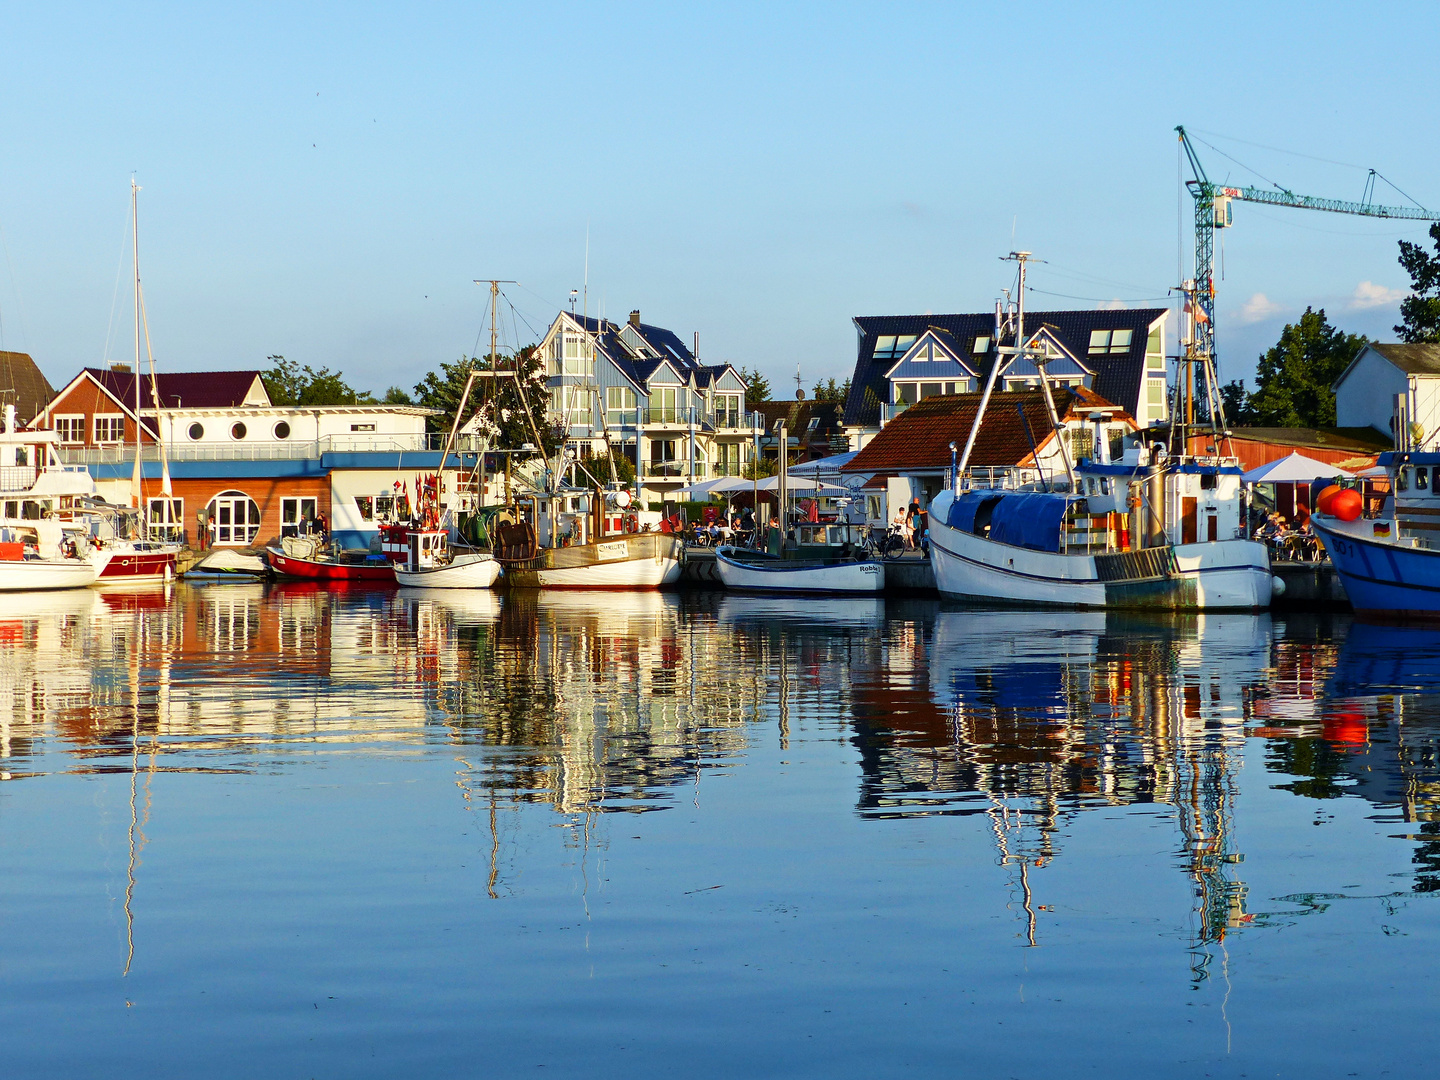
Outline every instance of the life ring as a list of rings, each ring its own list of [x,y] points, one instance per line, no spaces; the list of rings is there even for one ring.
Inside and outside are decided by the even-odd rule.
[[[623,528],[626,533],[634,533],[638,532],[639,523],[638,520],[638,515],[632,513],[624,517]]]

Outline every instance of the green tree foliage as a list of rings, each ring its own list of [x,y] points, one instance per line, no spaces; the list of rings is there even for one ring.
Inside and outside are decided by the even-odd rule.
[[[769,380],[758,371],[742,368],[739,373],[747,388],[745,398],[747,406],[752,408],[764,402],[771,400],[771,386]]]
[[[1329,324],[1324,311],[1307,307],[1299,322],[1284,326],[1278,343],[1259,358],[1256,391],[1248,397],[1248,422],[1257,426],[1290,427],[1330,427],[1336,424],[1336,408],[1333,384],[1366,342],[1365,336],[1344,333]]]
[[[1224,384],[1219,388],[1227,423],[1233,426],[1251,426],[1254,422],[1253,411],[1250,404],[1250,396],[1245,388],[1245,381],[1241,379]]]
[[[480,428],[489,434],[492,447],[499,449],[517,449],[536,440],[524,406],[538,429],[545,455],[554,455],[560,444],[562,434],[546,421],[549,397],[544,367],[535,344],[521,349],[514,357],[461,358],[453,363],[441,363],[439,371],[429,372],[414,388],[416,404],[439,411],[439,415],[428,418],[427,424],[432,432],[448,433],[453,423],[470,369],[506,372],[518,370],[520,379],[509,376],[476,378],[461,424],[467,424],[478,416]]]
[[[399,386],[390,386],[381,399],[381,404],[400,405],[414,405],[414,401],[409,393]]]
[[[376,403],[370,392],[357,392],[344,381],[341,373],[322,368],[317,371],[308,366],[289,361],[282,355],[271,355],[266,358],[274,365],[260,375],[273,404],[288,406],[351,405]]]
[[[1429,234],[1435,244],[1436,255],[1427,254],[1422,245],[1403,240],[1399,242],[1400,252],[1398,261],[1411,277],[1413,294],[1401,301],[1400,308],[1402,323],[1393,327],[1405,343],[1440,343],[1440,221],[1430,227]]]
[[[811,392],[811,400],[816,403],[830,403],[843,404],[848,397],[851,387],[851,380],[847,378],[843,384],[838,384],[834,377],[824,381],[817,381]]]

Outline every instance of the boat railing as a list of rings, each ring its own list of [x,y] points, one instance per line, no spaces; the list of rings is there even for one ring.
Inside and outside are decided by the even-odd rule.
[[[27,491],[35,485],[39,472],[38,468],[34,466],[7,466],[0,468],[0,491],[7,492],[22,492]]]

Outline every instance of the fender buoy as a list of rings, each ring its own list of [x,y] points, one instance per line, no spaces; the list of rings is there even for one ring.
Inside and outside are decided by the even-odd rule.
[[[1363,501],[1359,492],[1353,489],[1344,489],[1333,496],[1328,502],[1331,514],[1343,521],[1350,522],[1354,521],[1360,517],[1363,509]]]

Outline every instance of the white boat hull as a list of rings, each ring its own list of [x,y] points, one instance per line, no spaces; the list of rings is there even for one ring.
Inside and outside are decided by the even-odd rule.
[[[0,561],[0,591],[21,591],[67,589],[88,587],[97,580],[98,568],[88,561],[77,559],[31,559]]]
[[[534,557],[516,560],[507,565],[506,584],[513,588],[641,589],[654,589],[675,584],[680,578],[685,545],[679,537],[669,534],[646,533],[623,535],[583,545],[543,550]]]
[[[402,587],[469,589],[487,589],[493,587],[501,575],[502,565],[490,555],[459,555],[446,565],[412,570],[397,565],[394,578]]]
[[[678,559],[659,557],[579,567],[531,570],[539,587],[614,589],[658,588],[679,581],[681,565]]]
[[[1052,553],[1007,545],[949,527],[933,515],[929,528],[932,564],[938,591],[947,598],[996,603],[1086,608],[1123,607],[1170,610],[1259,609],[1270,606],[1273,580],[1264,544],[1246,540],[1215,541],[1144,550],[1109,558],[1109,573],[1103,573],[1094,555]]]
[[[813,593],[849,593],[874,594],[883,591],[885,583],[884,567],[877,561],[818,564],[788,564],[782,558],[752,563],[729,558],[725,548],[716,551],[716,570],[727,589],[768,592]]]

